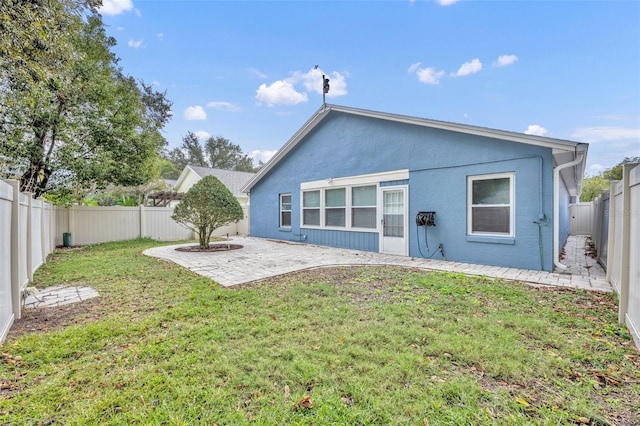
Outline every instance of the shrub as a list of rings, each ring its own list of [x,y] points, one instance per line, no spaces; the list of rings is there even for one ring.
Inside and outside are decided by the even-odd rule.
[[[235,196],[215,176],[206,176],[193,186],[184,196],[174,210],[172,217],[175,221],[198,233],[200,248],[208,247],[212,233],[216,229],[242,219],[243,215],[242,208]]]

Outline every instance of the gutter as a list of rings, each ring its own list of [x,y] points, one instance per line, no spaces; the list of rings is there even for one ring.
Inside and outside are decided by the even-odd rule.
[[[559,199],[560,171],[566,168],[575,166],[583,161],[584,155],[585,154],[579,153],[576,159],[568,163],[556,166],[553,170],[553,235],[554,257],[553,262],[556,267],[562,270],[568,269],[568,267],[560,262],[559,257],[560,253],[559,240]]]

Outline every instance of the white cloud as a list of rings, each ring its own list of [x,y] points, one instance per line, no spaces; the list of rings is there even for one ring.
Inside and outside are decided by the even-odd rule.
[[[251,151],[250,155],[253,159],[254,160],[254,164],[259,164],[259,162],[265,163],[271,159],[277,152],[277,150],[253,150],[255,151]]]
[[[524,133],[529,135],[544,136],[548,133],[547,129],[537,124],[532,124],[528,126],[527,130],[524,131]]]
[[[630,128],[606,126],[594,127],[577,128],[571,135],[572,138],[590,143],[597,142],[609,142],[631,140],[635,140],[636,147],[640,147],[640,128]]]
[[[184,112],[184,118],[187,120],[206,120],[207,116],[205,111],[202,106],[198,105],[194,106],[189,106]]]
[[[515,55],[500,55],[496,61],[493,65],[497,67],[501,67],[511,65],[515,63],[518,59],[519,58]]]
[[[232,103],[221,101],[213,101],[208,103],[207,104],[207,108],[208,107],[220,110],[225,110],[231,112],[236,112],[241,111],[241,108],[237,105]]]
[[[260,85],[256,92],[256,98],[261,105],[263,103],[270,107],[277,105],[290,105],[307,102],[308,98],[306,93],[298,92],[290,82],[282,80],[278,80],[268,86],[265,84]]]
[[[160,82],[156,80],[155,80],[150,83],[154,86],[160,86]]]
[[[290,77],[280,80],[274,82],[269,85],[263,84],[257,89],[256,98],[259,104],[266,104],[270,107],[276,105],[291,105],[306,102],[308,101],[308,93],[313,92],[319,94],[323,94],[323,84],[322,75],[329,79],[330,90],[326,95],[328,98],[342,96],[347,94],[347,88],[346,78],[349,74],[344,74],[336,71],[329,73],[324,72],[318,68],[313,68],[307,72],[296,71],[291,73]],[[304,91],[295,87],[299,85],[303,85]]]
[[[453,4],[459,1],[460,0],[437,0],[437,3],[442,6],[448,6]]]
[[[330,80],[330,89],[326,96],[328,98],[342,96],[347,94],[345,76],[338,72],[326,73],[321,68],[313,68],[305,73],[298,71],[294,72],[287,81],[295,85],[299,83],[303,84],[307,92],[314,92],[318,94],[323,94],[323,82],[322,77],[323,75]]]
[[[118,15],[124,12],[127,12],[133,9],[133,4],[132,0],[103,0],[102,5],[98,10],[100,14],[105,15]]]
[[[249,69],[248,71],[249,75],[253,78],[261,79],[263,80],[268,78],[268,75],[265,74],[260,71],[261,70],[255,69]]]
[[[158,39],[162,41],[164,38],[164,33],[160,32],[161,33],[157,33],[156,36]]]
[[[412,73],[416,72],[416,70],[420,67],[421,63],[422,62],[416,62],[409,67],[407,71],[408,73]]]
[[[479,72],[483,66],[481,62],[477,57],[471,61],[462,64],[458,70],[454,75],[460,77],[465,76]]]
[[[599,174],[605,170],[605,168],[603,165],[599,164],[592,164],[588,169],[588,173],[585,174],[591,175],[595,175]]]
[[[436,70],[435,68],[428,67],[426,68],[418,68],[416,72],[419,81],[426,84],[432,84],[434,85],[439,84],[439,80],[445,75],[445,72]]]
[[[143,39],[138,40],[140,41],[135,41],[132,39],[130,39],[128,43],[128,46],[134,48],[138,48],[142,46],[143,40]]]
[[[199,130],[192,133],[200,140],[207,140],[211,135],[210,133],[204,130]]]

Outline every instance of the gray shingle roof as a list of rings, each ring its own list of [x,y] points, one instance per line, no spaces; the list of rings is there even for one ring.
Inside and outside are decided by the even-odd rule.
[[[239,197],[246,196],[246,194],[242,193],[241,188],[256,174],[254,173],[219,169],[189,165],[190,168],[198,175],[202,178],[206,176],[214,176],[220,180],[231,192],[234,196]]]

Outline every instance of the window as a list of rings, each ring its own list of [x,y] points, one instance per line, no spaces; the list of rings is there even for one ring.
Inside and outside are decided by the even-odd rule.
[[[325,195],[325,226],[330,227],[346,227],[346,193],[345,188],[339,188],[337,189],[327,189],[324,191]]]
[[[280,194],[280,222],[279,227],[291,227],[291,194]]]
[[[513,187],[514,173],[509,173],[468,177],[468,233],[475,235],[513,236],[513,210],[514,202]]]
[[[320,226],[320,190],[316,190],[312,191],[307,191],[303,192],[303,225]]]
[[[377,229],[377,185],[364,185],[352,186],[348,185],[339,188],[331,187],[326,188],[302,190],[302,226],[309,226],[327,228],[345,228],[363,232]]]
[[[377,222],[377,214],[376,210],[377,202],[377,188],[375,184],[370,186],[352,187],[352,194],[351,223],[352,227],[363,228],[376,228]]]

